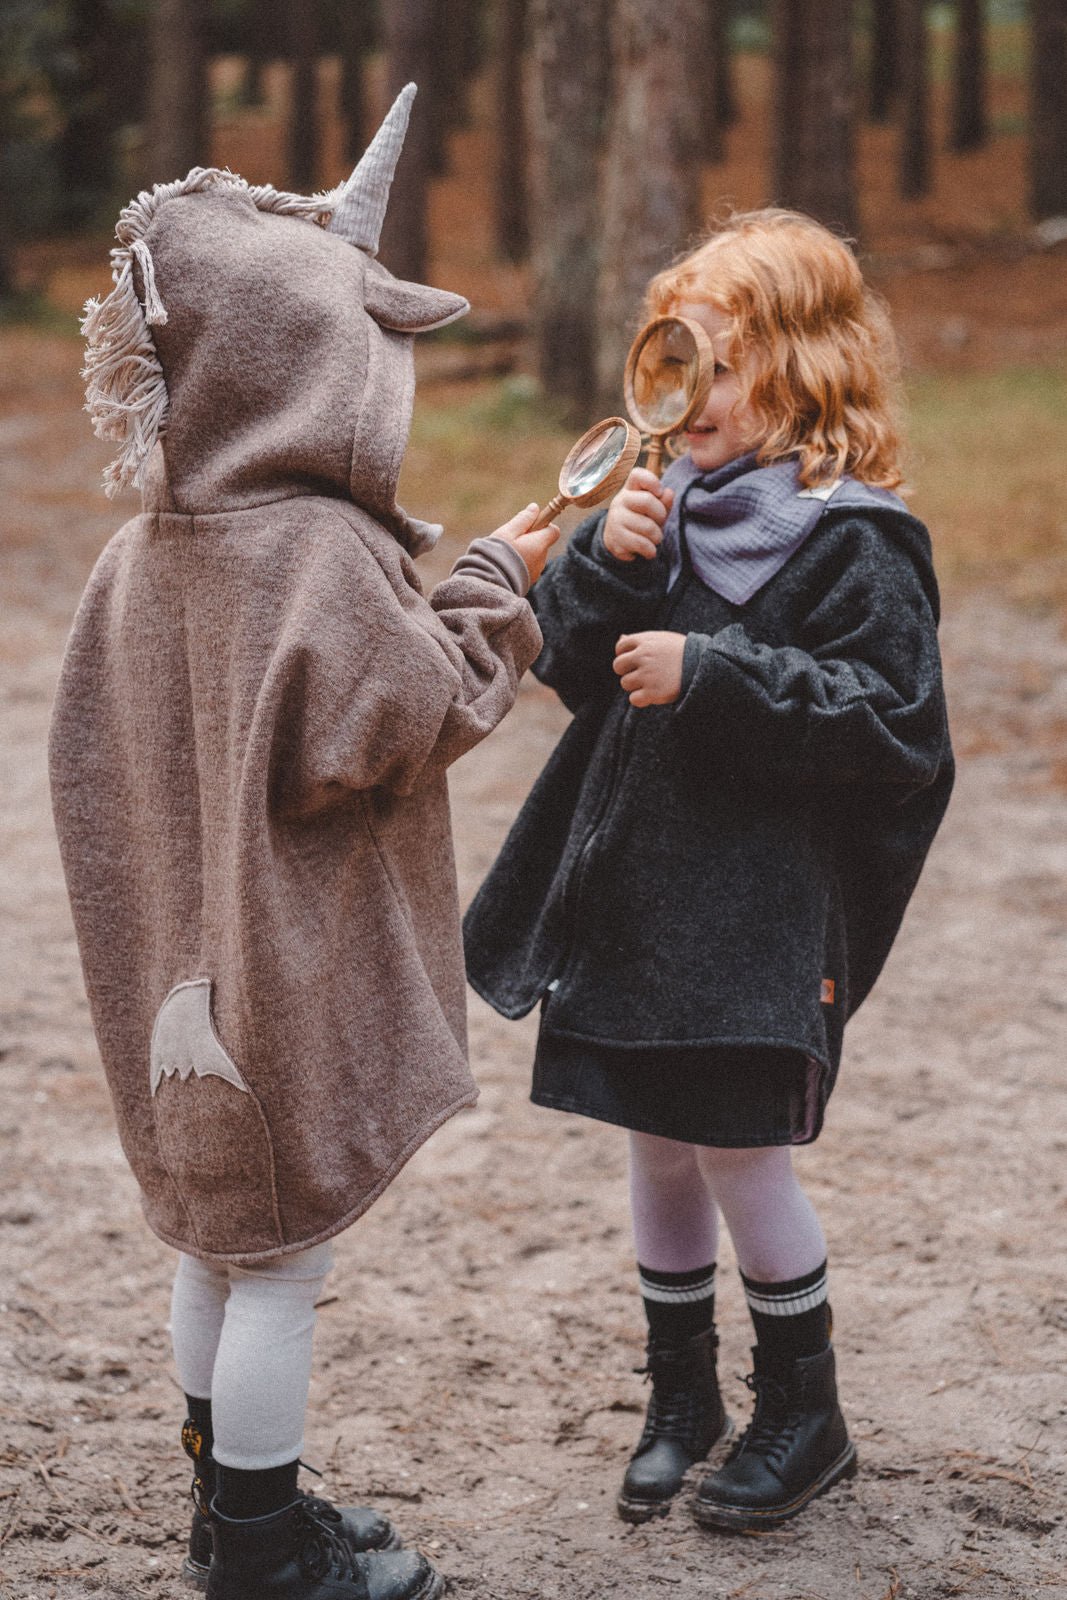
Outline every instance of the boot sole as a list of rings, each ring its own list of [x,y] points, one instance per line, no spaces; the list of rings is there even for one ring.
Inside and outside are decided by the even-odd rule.
[[[697,1498],[694,1503],[694,1517],[701,1526],[725,1531],[759,1532],[778,1527],[800,1512],[809,1502],[843,1479],[854,1477],[858,1467],[855,1445],[849,1443],[845,1450],[812,1484],[790,1502],[766,1509],[734,1506],[727,1503],[717,1503]]]
[[[180,1575],[182,1583],[186,1586],[202,1592],[206,1591],[208,1579],[209,1567],[194,1561],[187,1556],[184,1560]]]
[[[631,1497],[620,1491],[616,1501],[617,1513],[621,1519],[632,1524],[640,1524],[666,1517],[684,1484],[684,1479],[675,1494],[667,1499],[657,1501]],[[726,1442],[733,1436],[735,1429],[732,1419],[727,1417],[719,1434],[709,1447],[706,1455],[693,1463],[694,1467],[707,1460],[718,1446]]]

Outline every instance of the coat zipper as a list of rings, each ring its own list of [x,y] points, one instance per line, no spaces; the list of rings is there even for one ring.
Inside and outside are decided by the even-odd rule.
[[[569,924],[569,936],[563,959],[555,976],[545,986],[545,992],[556,992],[573,955],[577,907],[592,848],[601,829],[608,817],[618,792],[632,739],[634,707],[626,705],[610,779],[605,788],[603,800],[582,842],[563,892],[561,910],[564,918]],[[672,619],[686,588],[691,567],[684,530],[685,505],[688,489],[680,507],[679,541],[682,553],[682,567],[672,595],[666,595],[660,625],[664,629]]]

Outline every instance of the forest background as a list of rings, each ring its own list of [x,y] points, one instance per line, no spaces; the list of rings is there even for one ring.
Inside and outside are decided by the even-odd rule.
[[[139,186],[208,163],[306,192],[345,178],[399,84],[421,86],[381,254],[394,271],[467,294],[473,315],[418,345],[419,394],[400,498],[449,530],[426,570],[431,583],[468,539],[550,492],[574,434],[619,405],[621,370],[646,278],[729,205],[797,204],[847,233],[893,314],[904,350],[912,504],[931,527],[946,599],[943,637],[961,779],[948,819],[883,982],[856,1020],[830,1127],[800,1162],[832,1233],[839,1361],[864,1471],[788,1529],[764,1540],[708,1541],[677,1510],[659,1530],[628,1530],[614,1520],[611,1500],[643,1406],[620,1140],[525,1105],[531,1033],[470,1005],[479,1108],[437,1135],[343,1245],[321,1329],[310,1452],[339,1498],[376,1494],[472,1600],[743,1597],[747,1600],[1067,1600],[1067,1410],[1063,1402],[1063,1065],[1067,968],[1067,0],[767,0],[256,0],[0,0],[0,738],[4,750],[0,874],[0,1597],[174,1595],[186,1486],[166,1344],[168,1258],[144,1228],[109,1119],[50,824],[42,749],[65,632],[94,558],[134,501],[105,502],[99,474],[109,455],[80,412],[78,309],[108,287],[107,256],[116,211]],[[506,725],[454,771],[453,793],[461,887],[471,893],[566,718],[552,697],[529,678]],[[724,1371],[747,1367],[745,1311],[723,1276]]]

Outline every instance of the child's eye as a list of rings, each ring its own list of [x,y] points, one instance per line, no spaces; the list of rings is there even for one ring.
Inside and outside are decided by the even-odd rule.
[[[730,370],[726,365],[719,361],[716,361],[714,367],[714,375],[719,376],[725,374]]]

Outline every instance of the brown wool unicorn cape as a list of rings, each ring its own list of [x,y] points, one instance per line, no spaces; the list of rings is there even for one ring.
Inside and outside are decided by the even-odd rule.
[[[54,707],[50,752],[54,810],[94,1023],[126,1153],[141,1185],[149,1225],[177,1248],[222,1261],[282,1255],[333,1235],[364,1211],[428,1134],[477,1094],[466,1062],[465,991],[445,768],[503,718],[540,644],[517,551],[498,540],[483,540],[426,599],[411,560],[437,531],[406,517],[393,498],[414,396],[412,336],[468,309],[460,297],[394,279],[373,257],[413,88],[402,95],[346,187],[312,200],[249,186],[231,174],[202,170],[140,196],[120,218],[112,295],[87,310],[89,404],[99,431],[123,443],[109,480],[141,483],[144,507],[103,550],[75,619]]]

